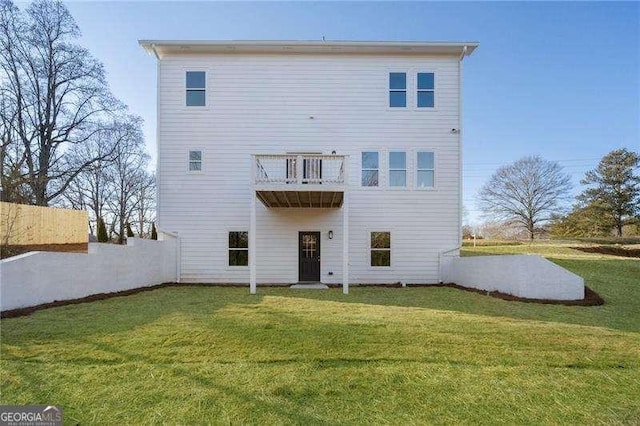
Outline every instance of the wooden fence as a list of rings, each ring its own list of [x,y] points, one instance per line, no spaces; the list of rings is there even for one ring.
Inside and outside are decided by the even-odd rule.
[[[56,244],[76,244],[88,242],[88,215],[86,211],[15,204],[11,203],[0,202],[0,245],[33,245]]]

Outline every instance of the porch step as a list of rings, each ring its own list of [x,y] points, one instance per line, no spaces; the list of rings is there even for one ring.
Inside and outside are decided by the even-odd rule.
[[[311,283],[309,284],[295,284],[290,286],[291,289],[317,289],[321,290],[324,289],[328,289],[328,286],[324,284],[318,283]]]

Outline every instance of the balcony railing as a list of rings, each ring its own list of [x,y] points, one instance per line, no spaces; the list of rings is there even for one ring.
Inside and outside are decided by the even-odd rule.
[[[254,184],[259,185],[275,185],[300,184],[318,185],[322,184],[336,186],[345,185],[346,169],[346,156],[338,155],[306,154],[266,154],[266,155],[253,155]]]

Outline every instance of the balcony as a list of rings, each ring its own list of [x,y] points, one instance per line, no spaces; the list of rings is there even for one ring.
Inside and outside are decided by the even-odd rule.
[[[266,207],[331,208],[342,207],[348,174],[347,170],[348,156],[338,155],[306,154],[267,154],[252,156],[252,181],[257,197]]]

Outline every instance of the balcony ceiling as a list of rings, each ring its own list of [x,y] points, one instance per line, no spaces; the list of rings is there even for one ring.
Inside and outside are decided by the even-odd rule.
[[[338,208],[342,207],[344,196],[343,191],[289,191],[267,190],[259,190],[255,192],[257,197],[267,208]]]

